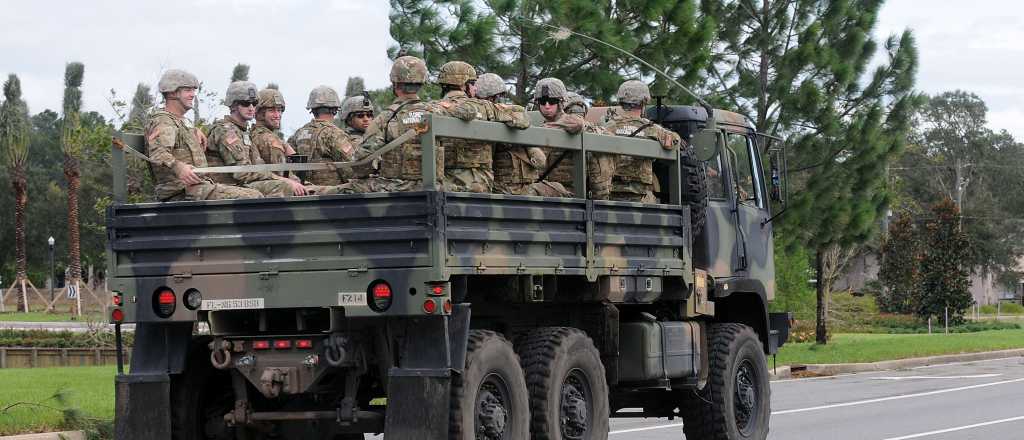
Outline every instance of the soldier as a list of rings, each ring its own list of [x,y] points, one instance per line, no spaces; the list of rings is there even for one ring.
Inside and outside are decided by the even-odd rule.
[[[364,94],[347,98],[343,101],[340,114],[340,118],[344,125],[342,127],[350,143],[357,146],[361,144],[366,130],[374,118],[374,107],[368,95]],[[352,178],[366,178],[376,171],[380,160],[376,160],[371,164],[358,167],[352,170]],[[369,153],[357,147],[356,157],[360,158]]]
[[[418,94],[428,75],[425,62],[421,59],[411,56],[403,56],[396,59],[390,73],[392,89],[396,97],[392,104],[375,117],[368,128],[361,147],[366,151],[373,151],[385,145],[423,122],[423,116],[428,113],[447,114],[470,120],[475,117],[475,113],[464,106],[460,105],[447,109],[441,106],[422,101]],[[379,175],[361,179],[354,180],[348,185],[347,192],[415,191],[422,187],[421,165],[422,151],[418,136],[400,146],[383,154],[380,159]],[[436,177],[443,187],[444,148],[438,144],[435,151],[436,165]]]
[[[546,165],[546,155],[542,148],[499,143],[495,145],[493,165],[495,191],[504,194],[512,194],[557,197],[568,197],[572,195],[559,183],[538,180]],[[498,103],[508,94],[502,77],[492,73],[480,75],[477,81],[477,97],[492,102],[500,110],[529,123],[529,118],[522,106]]]
[[[568,92],[564,104],[564,112],[568,114],[577,115],[585,118],[588,108],[585,101],[582,96],[574,92]]]
[[[598,133],[603,131],[588,123],[579,115],[565,113],[563,109],[564,102],[568,94],[563,82],[556,78],[545,78],[538,81],[534,90],[534,101],[539,111],[546,121],[544,127],[560,128],[571,134],[577,134],[583,131]],[[587,153],[587,176],[588,196],[593,199],[606,199],[610,198],[611,181],[615,167],[614,155],[602,153]],[[547,167],[548,179],[559,183],[567,190],[574,193],[573,176],[575,170],[573,157],[570,151],[550,149],[547,152]]]
[[[529,127],[529,120],[521,110],[518,115],[511,108],[499,107],[490,101],[474,98],[477,92],[476,82],[477,78],[475,69],[467,63],[460,61],[451,61],[442,66],[437,79],[445,96],[438,104],[447,110],[464,104],[474,111],[476,119],[501,122],[512,128],[524,129]],[[488,193],[494,190],[493,151],[495,147],[491,143],[461,139],[446,139],[444,143],[445,159],[445,177],[450,191],[458,191]]]
[[[636,137],[644,137],[658,141],[665,150],[672,150],[679,148],[681,140],[677,134],[641,116],[644,106],[651,98],[649,88],[643,81],[629,80],[620,85],[616,95],[622,111],[610,115],[604,126],[609,131],[619,136]],[[657,186],[657,181],[653,171],[653,159],[626,155],[620,155],[617,159],[617,164],[612,183],[612,199],[617,200],[650,203],[656,203],[658,199],[654,196]]]
[[[285,109],[285,102],[283,96],[278,90],[266,88],[258,92],[258,103],[256,109],[256,122],[251,131],[251,138],[264,163],[273,164],[287,163],[287,157],[296,154],[292,146],[282,140],[279,134],[282,116]]]
[[[310,111],[314,119],[302,127],[289,139],[289,143],[293,145],[298,154],[308,156],[308,163],[324,163],[354,160],[356,150],[346,134],[333,123],[341,105],[337,92],[328,86],[318,86],[311,91],[306,108]],[[331,186],[341,184],[348,176],[340,170],[318,170],[311,173],[309,180],[312,184],[320,186]]]
[[[226,93],[224,104],[230,108],[230,114],[215,122],[211,131],[206,156],[209,166],[240,166],[264,164],[258,149],[252,142],[247,124],[256,116],[257,90],[255,84],[245,81],[237,81],[230,84]],[[268,172],[241,172],[230,174],[213,174],[214,181],[225,184],[243,186],[257,190],[265,196],[281,197],[306,194],[305,188],[299,183]]]
[[[154,111],[149,120],[146,129],[147,151],[151,161],[150,166],[155,182],[156,198],[161,201],[196,200],[213,200],[243,198],[261,198],[260,192],[252,189],[215,183],[210,177],[196,175],[193,168],[207,166],[205,152],[206,138],[183,117],[184,113],[191,109],[199,81],[193,74],[172,68],[163,74],[157,86],[164,99],[165,106]]]

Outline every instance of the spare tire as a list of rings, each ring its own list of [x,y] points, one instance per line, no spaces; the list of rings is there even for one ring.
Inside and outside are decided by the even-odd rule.
[[[694,237],[699,236],[703,231],[706,222],[708,199],[706,180],[705,163],[697,158],[692,146],[681,149],[680,155],[681,175],[681,202],[689,206],[691,215],[691,230]]]

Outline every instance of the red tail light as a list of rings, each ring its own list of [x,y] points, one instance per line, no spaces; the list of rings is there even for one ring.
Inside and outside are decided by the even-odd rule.
[[[451,314],[453,308],[451,300],[447,299],[446,298],[443,305],[443,309],[446,314]]]
[[[428,314],[433,314],[437,311],[437,306],[436,302],[432,299],[426,299],[423,304],[423,311]]]
[[[112,298],[112,304],[115,306],[121,306],[122,304],[122,297],[119,295],[113,295]]]
[[[153,304],[153,308],[156,315],[162,318],[168,318],[173,315],[176,308],[176,297],[174,291],[167,287],[159,287],[154,293]]]
[[[120,309],[114,309],[111,313],[111,318],[113,322],[118,323],[122,322],[124,319],[124,314],[122,310]]]
[[[253,341],[252,345],[253,349],[258,350],[265,350],[270,348],[270,342],[266,340],[255,340],[257,341]]]
[[[370,284],[368,291],[369,295],[368,304],[374,311],[381,312],[385,311],[391,306],[393,298],[391,286],[386,281],[380,280],[376,280]]]
[[[435,285],[430,288],[430,293],[435,296],[439,296],[444,294],[444,286],[442,285]]]
[[[290,349],[292,344],[290,340],[275,340],[274,343],[274,348],[277,349]]]
[[[312,340],[297,340],[296,343],[296,348],[303,349],[308,349],[312,348],[313,345]]]
[[[162,305],[174,304],[176,301],[175,295],[174,295],[173,291],[167,290],[162,290],[158,295],[158,303]]]

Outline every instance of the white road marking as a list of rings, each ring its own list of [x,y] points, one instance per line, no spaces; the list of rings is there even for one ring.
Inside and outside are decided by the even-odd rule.
[[[971,375],[951,376],[889,376],[874,378],[870,378],[873,380],[886,380],[890,381],[924,379],[965,379],[988,378],[1001,376],[1003,374],[994,373],[990,374]]]
[[[900,368],[889,370],[873,371],[869,371],[854,373],[844,373],[831,376],[822,376],[779,380],[771,381],[772,384],[813,381],[830,380],[851,376],[864,376],[877,374],[890,373],[894,371],[904,371],[936,368],[952,366],[992,362],[1019,359],[1024,359],[1022,356],[1009,356],[1011,357],[956,362],[942,363],[906,368]]]
[[[905,436],[888,438],[883,440],[905,440],[936,435],[946,433],[965,430],[998,424],[1024,420],[1024,416],[1016,417],[998,420],[951,428],[915,434]]]
[[[675,423],[673,424],[665,425],[661,425],[646,427],[629,429],[614,431],[609,432],[609,435],[612,435],[644,431],[661,429],[670,428],[681,427],[684,425],[681,423]]]
[[[870,399],[850,402],[796,409],[778,411],[772,412],[772,415],[781,415],[814,411],[844,407],[855,406],[874,403],[935,395],[968,390],[995,386],[1012,383],[1024,382],[1024,378],[1019,378],[1010,380],[995,382],[931,391],[927,392],[892,396],[881,398]]]

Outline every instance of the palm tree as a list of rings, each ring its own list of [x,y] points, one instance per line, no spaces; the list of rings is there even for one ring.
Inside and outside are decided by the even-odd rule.
[[[80,185],[80,159],[82,148],[82,133],[80,117],[82,102],[82,93],[80,88],[83,82],[84,66],[81,62],[72,62],[67,64],[65,74],[65,88],[63,102],[63,126],[61,143],[64,154],[64,174],[68,184],[68,188],[69,266],[70,278],[67,283],[77,283],[81,276],[80,246],[78,196]]]
[[[25,215],[27,203],[27,176],[26,172],[29,142],[29,120],[27,104],[21,99],[20,79],[12,73],[2,87],[6,100],[0,108],[0,145],[5,151],[15,197],[15,242],[16,272],[15,283],[20,286],[27,277],[27,266],[25,232]],[[24,292],[18,296],[18,309],[27,311]]]

